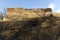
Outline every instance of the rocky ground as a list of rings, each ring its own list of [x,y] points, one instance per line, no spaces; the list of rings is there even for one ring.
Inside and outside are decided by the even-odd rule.
[[[29,19],[21,21],[15,21],[17,20],[13,21],[0,22],[0,40],[60,40],[60,18],[54,17],[55,16],[51,16],[47,17],[41,17]]]

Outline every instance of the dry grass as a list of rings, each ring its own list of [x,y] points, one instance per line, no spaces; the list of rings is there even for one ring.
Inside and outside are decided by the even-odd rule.
[[[0,22],[0,31],[1,29],[0,34],[0,40],[58,40],[60,35],[58,34],[60,34],[59,30],[60,32],[60,28],[59,24],[60,26],[59,19],[55,17],[50,17],[52,16],[48,17],[44,17],[40,18],[42,17],[37,18],[33,18],[25,20],[20,21],[14,20],[16,21],[8,21]],[[41,25],[42,25],[42,26],[41,27]]]

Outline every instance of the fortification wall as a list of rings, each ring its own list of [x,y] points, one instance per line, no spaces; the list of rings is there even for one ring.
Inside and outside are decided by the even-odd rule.
[[[13,20],[19,20],[31,18],[35,18],[40,17],[49,16],[52,12],[51,8],[40,8],[34,9],[30,9],[18,8],[7,8],[7,16],[3,19],[6,20],[4,19]]]

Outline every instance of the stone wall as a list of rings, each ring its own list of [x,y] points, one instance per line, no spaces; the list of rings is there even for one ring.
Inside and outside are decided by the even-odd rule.
[[[24,8],[26,9],[22,8],[7,8],[7,16],[3,19],[6,20],[4,19],[11,20],[19,20],[31,18],[35,18],[40,17],[49,16],[52,12],[51,8],[42,8],[32,9],[28,9]]]
[[[53,13],[53,16],[56,17],[60,17],[60,13]]]

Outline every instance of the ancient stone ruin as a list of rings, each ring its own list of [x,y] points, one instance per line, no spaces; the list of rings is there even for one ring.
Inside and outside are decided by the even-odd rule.
[[[30,18],[35,18],[40,17],[49,16],[52,12],[51,8],[42,8],[32,9],[28,9],[24,8],[26,9],[22,8],[7,8],[7,15],[8,16],[4,17],[3,21],[11,20],[9,21],[14,20],[21,20],[25,19],[23,20]]]

